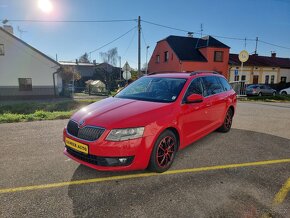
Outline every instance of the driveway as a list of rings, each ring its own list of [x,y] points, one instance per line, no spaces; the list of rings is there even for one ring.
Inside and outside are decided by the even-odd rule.
[[[157,174],[146,171],[128,172],[99,172],[78,164],[63,155],[62,130],[68,120],[47,121],[6,124],[0,124],[0,200],[0,217],[151,217],[289,217],[290,213],[290,154],[290,131],[285,129],[290,126],[290,104],[262,103],[244,103],[239,103],[232,130],[226,134],[215,132],[196,142],[179,152],[171,169],[167,173]]]

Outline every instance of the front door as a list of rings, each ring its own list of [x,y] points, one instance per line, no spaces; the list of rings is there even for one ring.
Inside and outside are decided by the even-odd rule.
[[[259,76],[258,75],[254,75],[253,78],[253,84],[258,84]]]

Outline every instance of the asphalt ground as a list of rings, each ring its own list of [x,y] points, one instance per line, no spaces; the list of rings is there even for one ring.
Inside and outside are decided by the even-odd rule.
[[[239,103],[232,130],[226,134],[214,132],[179,152],[168,174],[153,174],[147,171],[127,172],[99,172],[81,165],[63,155],[62,129],[68,120],[30,122],[24,123],[0,124],[0,217],[290,217],[290,104],[268,103]]]

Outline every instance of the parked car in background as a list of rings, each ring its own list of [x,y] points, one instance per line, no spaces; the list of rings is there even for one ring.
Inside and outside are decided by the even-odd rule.
[[[279,92],[279,94],[284,95],[290,95],[290,87],[283,89]]]
[[[274,96],[278,93],[277,92],[276,90],[271,88],[269,85],[259,84],[251,84],[253,85],[248,85],[246,88],[246,95],[249,96],[259,96],[270,95]]]
[[[204,136],[217,129],[222,132],[226,132],[230,130],[237,103],[236,94],[223,76],[216,73],[204,72],[195,72],[193,73],[175,73],[151,75],[142,77],[126,87],[116,95],[89,105],[75,113],[70,119],[63,132],[63,138],[65,145],[64,154],[78,162],[92,168],[104,171],[139,170],[148,168],[156,172],[163,172],[170,168],[178,150],[182,149]]]

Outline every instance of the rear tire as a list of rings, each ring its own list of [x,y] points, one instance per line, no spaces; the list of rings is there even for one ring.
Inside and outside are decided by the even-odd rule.
[[[258,96],[260,96],[261,98],[262,94],[261,91],[260,93],[259,91]]]
[[[275,96],[276,96],[276,92],[273,92],[272,95]]]
[[[232,109],[229,109],[226,114],[224,121],[221,127],[218,128],[218,131],[221,132],[225,133],[230,131],[232,124],[233,114],[234,114]]]
[[[151,155],[149,164],[148,169],[155,172],[160,173],[167,171],[169,169],[173,162],[177,151],[178,145],[177,139],[175,135],[172,131],[168,130],[167,130],[160,134],[160,135],[156,141],[153,148]]]

